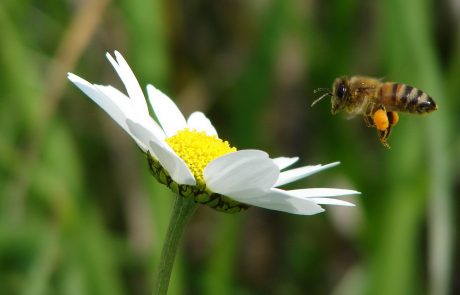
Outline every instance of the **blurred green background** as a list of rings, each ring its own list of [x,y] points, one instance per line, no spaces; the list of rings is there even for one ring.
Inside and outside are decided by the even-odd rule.
[[[201,109],[211,118],[221,137],[239,148],[260,148],[275,156],[301,156],[300,165],[341,161],[342,165],[296,183],[290,187],[338,187],[362,191],[355,208],[330,208],[320,216],[298,216],[254,208],[241,214],[225,215],[202,206],[191,221],[175,266],[169,294],[460,294],[460,253],[457,233],[460,184],[460,134],[458,130],[460,106],[460,6],[458,1],[398,0],[383,1],[257,0],[147,1],[143,0],[51,1],[1,0],[0,7],[0,294],[149,294],[174,196],[150,176],[146,161],[130,138],[100,109],[65,79],[69,70],[92,82],[123,87],[104,56],[106,51],[120,50],[143,86],[151,82],[173,98],[186,115]],[[429,93],[439,103],[439,110],[427,116],[402,115],[390,139],[391,149],[386,151],[379,142],[375,131],[365,127],[361,118],[347,120],[346,115],[330,116],[330,103],[325,101],[310,109],[314,88],[329,87],[336,76],[364,74],[413,85]]]

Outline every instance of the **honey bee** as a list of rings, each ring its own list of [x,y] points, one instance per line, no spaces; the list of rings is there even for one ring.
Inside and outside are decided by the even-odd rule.
[[[387,142],[392,128],[399,120],[398,112],[403,112],[415,114],[423,114],[432,112],[438,109],[437,105],[431,97],[426,93],[414,87],[405,84],[393,82],[382,82],[381,79],[363,76],[356,76],[348,77],[344,76],[335,79],[332,88],[332,92],[328,89],[322,88],[315,90],[315,94],[319,91],[326,91],[323,95],[314,101],[311,106],[315,105],[319,101],[326,97],[330,96],[332,105],[331,113],[335,114],[342,110],[352,115],[362,115],[367,126],[376,128],[380,142],[387,148],[391,147]]]

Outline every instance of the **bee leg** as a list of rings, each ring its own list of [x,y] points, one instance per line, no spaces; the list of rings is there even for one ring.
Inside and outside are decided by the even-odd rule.
[[[398,122],[399,120],[399,116],[397,112],[393,111],[389,112],[387,112],[387,116],[389,120],[389,122],[391,126],[395,126]]]
[[[386,148],[390,148],[389,143],[388,145],[387,141],[389,137],[393,126],[395,126],[399,120],[399,116],[398,116],[397,112],[392,111],[390,112],[386,112],[386,115],[389,123],[387,128],[383,130],[377,130],[378,132],[379,138],[382,143]]]
[[[387,141],[390,135],[391,131],[391,124],[387,129],[383,130],[378,130],[377,128],[378,136],[380,141],[383,145],[385,148],[389,149],[390,147],[390,146]]]
[[[373,122],[378,134],[378,136],[381,142],[384,146],[386,148],[390,148],[389,144],[387,143],[387,139],[389,138],[393,121],[393,112],[387,112],[383,106],[381,106],[374,112],[373,113],[372,118]]]
[[[363,118],[365,123],[367,127],[375,127],[374,121],[373,120],[373,116],[371,115],[364,115]]]
[[[380,109],[384,107],[382,106],[378,106],[374,103],[370,103],[367,108],[366,112],[364,114],[363,118],[365,123],[367,127],[376,127],[376,123],[374,117],[375,112]]]

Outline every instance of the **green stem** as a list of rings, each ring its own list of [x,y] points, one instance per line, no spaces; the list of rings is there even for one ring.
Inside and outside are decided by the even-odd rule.
[[[160,295],[167,294],[169,282],[178,246],[186,225],[198,206],[193,200],[179,196],[177,196],[174,205],[172,214],[165,239],[162,250],[158,269],[154,283],[153,294],[156,295]]]

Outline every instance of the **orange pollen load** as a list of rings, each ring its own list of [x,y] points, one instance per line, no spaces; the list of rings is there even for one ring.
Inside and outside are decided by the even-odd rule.
[[[382,131],[386,130],[389,126],[389,122],[388,117],[385,111],[381,109],[378,109],[373,115],[373,120],[375,125],[378,130]]]
[[[399,116],[398,113],[393,111],[392,114],[392,123],[391,121],[392,126],[396,125],[397,124],[399,120]]]

